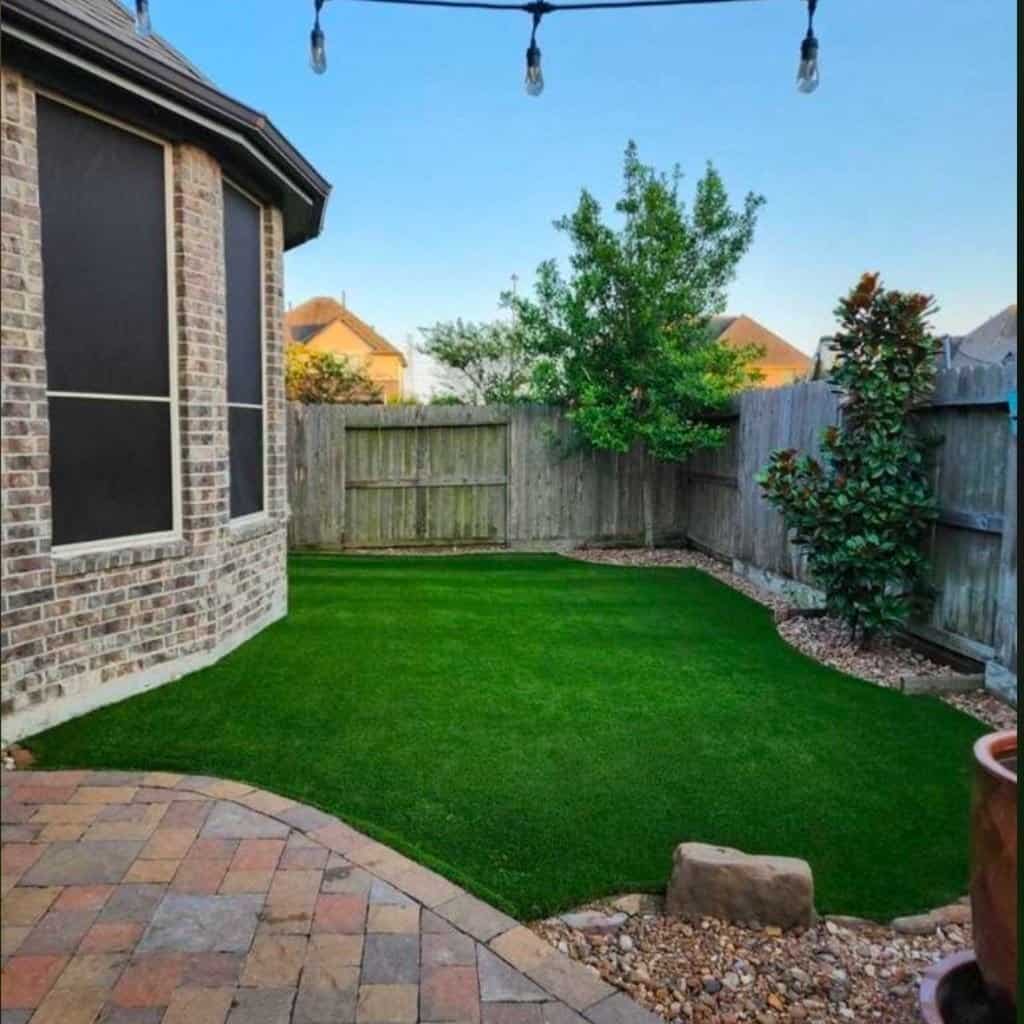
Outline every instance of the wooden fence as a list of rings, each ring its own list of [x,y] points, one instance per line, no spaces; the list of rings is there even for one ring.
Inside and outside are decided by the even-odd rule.
[[[401,546],[460,545],[506,545],[523,549],[568,547],[583,544],[681,543],[685,481],[683,466],[653,464],[647,493],[646,457],[640,447],[624,455],[569,450],[571,432],[558,411],[541,406],[441,407],[289,406],[289,440],[290,546],[331,550]]]
[[[919,411],[920,428],[943,439],[936,450],[934,483],[940,510],[928,547],[937,595],[927,618],[909,625],[912,634],[985,664],[992,686],[1008,691],[1016,687],[1016,442],[1008,412],[1008,396],[1015,388],[1015,367],[980,367],[945,371],[939,375],[932,401]],[[688,543],[733,561],[736,570],[774,586],[812,585],[805,559],[788,538],[781,516],[765,501],[755,479],[773,449],[790,447],[817,454],[824,428],[839,421],[838,396],[822,381],[744,393],[734,405],[727,443],[719,450],[700,453],[686,464],[690,498],[685,530]]]
[[[341,549],[433,545],[502,545],[520,549],[555,549],[585,544],[688,543],[730,560],[738,571],[774,586],[805,588],[813,584],[800,550],[790,543],[781,516],[766,503],[754,478],[775,448],[792,447],[817,454],[823,429],[839,420],[838,397],[825,382],[743,393],[723,421],[730,427],[725,445],[677,465],[656,464],[638,447],[624,455],[573,450],[570,427],[556,410],[541,406],[443,407],[289,406],[290,544],[295,548]],[[1009,427],[1008,396],[1015,387],[1015,367],[943,371],[931,402],[920,410],[922,427],[944,438],[936,453],[935,485],[941,511],[928,547],[938,594],[928,618],[910,625],[919,637],[986,664],[992,686],[1016,696],[1016,437]]]

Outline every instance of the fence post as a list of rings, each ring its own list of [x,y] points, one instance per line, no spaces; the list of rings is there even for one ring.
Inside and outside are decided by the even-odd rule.
[[[994,647],[996,657],[986,664],[986,686],[1017,705],[1017,454],[1017,437],[1012,420],[1007,431],[1006,460],[1006,486],[1003,514],[1003,528],[1000,553],[999,590],[997,596]],[[1015,389],[1015,380],[1007,380],[1008,389]],[[1015,412],[1011,398],[1010,416]]]

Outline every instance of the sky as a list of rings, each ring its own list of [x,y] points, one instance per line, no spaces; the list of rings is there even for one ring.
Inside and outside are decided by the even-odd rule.
[[[821,86],[810,96],[798,94],[793,83],[807,14],[803,0],[745,0],[680,7],[549,14],[539,30],[546,87],[541,98],[526,97],[522,85],[530,18],[523,12],[478,12],[329,0],[322,14],[330,66],[323,77],[312,74],[307,55],[313,0],[149,0],[155,29],[202,68],[223,91],[264,112],[334,186],[322,236],[286,254],[286,302],[344,293],[348,306],[401,348],[421,341],[418,328],[444,319],[494,319],[499,295],[518,274],[520,289],[529,288],[538,262],[567,252],[551,221],[574,208],[583,186],[610,209],[620,190],[623,148],[633,138],[644,161],[666,170],[679,163],[686,197],[709,160],[720,170],[735,204],[750,190],[766,196],[753,244],[730,290],[728,313],[748,313],[808,354],[833,327],[835,303],[865,270],[879,270],[888,286],[932,293],[941,307],[933,322],[939,332],[964,333],[1016,299],[1017,4],[1009,0],[820,0],[814,27],[820,42]],[[414,387],[425,396],[434,379],[421,356],[414,360]]]

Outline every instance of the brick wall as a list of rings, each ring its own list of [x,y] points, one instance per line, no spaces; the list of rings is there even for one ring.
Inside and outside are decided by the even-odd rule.
[[[197,148],[176,144],[173,153],[173,234],[182,504],[182,538],[162,545],[136,545],[108,553],[55,557],[51,552],[48,436],[34,94],[30,81],[5,68],[2,74],[2,354],[2,609],[0,704],[4,740],[15,739],[87,710],[165,682],[210,663],[286,612],[285,527],[287,515],[282,337],[282,222],[279,210],[264,209],[264,311],[267,384],[267,519],[242,525],[230,523],[226,383],[227,379],[221,173],[216,161]]]

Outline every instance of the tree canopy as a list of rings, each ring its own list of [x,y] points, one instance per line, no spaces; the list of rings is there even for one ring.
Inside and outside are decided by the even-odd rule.
[[[689,208],[681,195],[682,174],[678,167],[666,175],[641,162],[636,145],[630,141],[625,154],[622,195],[614,206],[622,221],[616,227],[605,221],[600,203],[585,189],[574,212],[555,221],[555,228],[566,235],[570,244],[569,271],[565,277],[553,259],[539,265],[533,297],[503,296],[515,312],[523,349],[533,355],[532,387],[535,398],[565,407],[582,440],[595,447],[624,453],[638,440],[658,459],[681,460],[700,447],[720,444],[724,430],[702,418],[755,379],[749,365],[755,349],[728,347],[710,338],[709,318],[725,309],[726,290],[752,241],[762,197],[748,193],[739,209],[733,209],[720,174],[709,164],[698,182]]]
[[[420,329],[426,341],[419,350],[434,359],[445,370],[440,393],[436,398],[473,404],[511,403],[528,396],[533,358],[523,345],[523,337],[514,324],[502,321],[474,323],[457,319]]]

